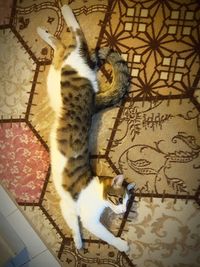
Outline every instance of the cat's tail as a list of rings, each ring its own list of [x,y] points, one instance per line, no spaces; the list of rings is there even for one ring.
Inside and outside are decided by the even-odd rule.
[[[92,54],[92,59],[95,63],[98,69],[106,62],[110,64],[111,64],[113,70],[112,73],[112,81],[110,85],[107,89],[108,90],[100,90],[100,91],[96,96],[95,103],[95,107],[96,111],[112,106],[118,103],[124,96],[128,90],[130,85],[130,80],[131,78],[129,69],[126,62],[121,56],[121,55],[111,49],[107,47],[97,49],[93,55]]]

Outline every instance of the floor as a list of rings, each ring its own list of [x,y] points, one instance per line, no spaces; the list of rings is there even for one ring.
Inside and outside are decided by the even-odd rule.
[[[30,220],[58,257],[64,266],[78,266],[87,267],[104,266],[197,267],[200,263],[200,155],[200,106],[193,96],[194,90],[200,88],[200,6],[198,1],[178,0],[163,1],[159,0],[70,0],[66,1],[52,0],[47,1],[37,0],[10,0],[5,2],[1,0],[0,5],[0,83],[0,179],[4,186],[11,192]],[[48,136],[53,117],[53,113],[49,106],[46,91],[46,78],[54,52],[37,36],[36,27],[42,25],[46,27],[56,36],[67,37],[67,28],[60,13],[60,6],[67,3],[71,6],[82,28],[90,48],[98,46],[110,46],[119,52],[128,63],[132,79],[129,93],[121,103],[94,116],[91,137],[91,162],[96,175],[112,175],[123,172],[128,180],[135,183],[137,188],[124,216],[116,216],[109,211],[104,215],[105,222],[114,233],[130,242],[130,250],[127,254],[119,252],[114,248],[104,243],[84,230],[84,250],[77,251],[74,247],[70,232],[59,211],[58,200],[50,175],[49,147]],[[99,73],[103,85],[108,86],[112,74],[108,69]]]
[[[45,243],[39,236],[34,227],[26,217],[23,211],[18,205],[15,200],[6,189],[0,184],[0,242],[0,257],[0,266],[3,267],[36,267],[40,266],[47,267],[51,266],[55,267],[59,267],[60,265],[59,261],[51,252],[47,247]]]

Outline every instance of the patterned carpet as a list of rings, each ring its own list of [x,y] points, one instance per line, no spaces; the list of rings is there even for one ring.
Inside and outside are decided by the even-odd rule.
[[[24,210],[31,222],[60,260],[63,266],[79,266],[83,267],[108,266],[124,267],[129,266],[158,267],[200,267],[200,120],[200,107],[193,96],[194,88],[200,88],[200,8],[198,0],[71,0],[67,1],[51,0],[0,0],[0,7],[0,147],[0,180],[10,190]],[[109,46],[120,52],[128,64],[132,77],[129,95],[117,106],[94,115],[91,137],[91,160],[94,171],[99,175],[109,175],[123,172],[128,180],[138,185],[125,216],[117,216],[107,210],[102,219],[115,234],[129,240],[130,250],[127,254],[121,253],[84,230],[84,249],[76,251],[69,230],[62,218],[58,206],[58,199],[51,180],[49,159],[48,136],[53,117],[46,94],[46,77],[54,52],[36,35],[36,27],[44,25],[56,36],[67,36],[67,28],[61,16],[60,6],[67,2],[72,8],[84,32],[90,48],[98,46]],[[112,72],[108,67],[98,73],[102,83],[106,87],[112,78]]]

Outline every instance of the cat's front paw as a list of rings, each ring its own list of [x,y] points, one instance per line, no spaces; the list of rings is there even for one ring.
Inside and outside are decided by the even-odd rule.
[[[117,238],[116,241],[115,246],[119,251],[124,252],[128,252],[129,248],[128,243],[124,240],[120,239],[122,238]]]

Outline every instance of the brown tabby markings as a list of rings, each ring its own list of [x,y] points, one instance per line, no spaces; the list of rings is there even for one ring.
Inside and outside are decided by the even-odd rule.
[[[92,86],[89,81],[85,78],[79,77],[77,73],[73,71],[72,67],[66,66],[62,69],[61,80],[61,91],[63,102],[63,107],[62,114],[59,121],[59,126],[57,130],[57,136],[58,146],[61,152],[68,158],[68,162],[63,173],[63,186],[66,190],[70,190],[72,194],[81,191],[82,186],[87,184],[88,180],[91,176],[88,172],[90,173],[89,156],[87,148],[88,148],[88,137],[91,121],[92,112],[93,106],[94,101],[93,100]]]
[[[73,197],[76,197],[77,193],[81,191],[87,184],[92,177],[90,169],[88,146],[88,138],[92,115],[93,114],[94,96],[92,85],[90,81],[86,78],[78,75],[77,71],[67,64],[61,70],[61,83],[62,108],[58,123],[59,125],[57,129],[57,137],[58,147],[60,151],[67,159],[67,163],[63,172],[63,178],[62,185],[65,190],[70,191]],[[54,57],[53,63],[55,68],[57,69],[61,68],[63,62],[76,47],[76,41],[75,34],[73,31],[73,43],[67,47],[60,42],[57,46],[57,51]],[[80,49],[82,54],[86,61],[90,58],[86,42],[83,36],[78,29],[77,33],[81,38],[82,45]]]
[[[83,34],[78,28],[75,33],[70,27],[72,35],[72,42],[68,47],[60,41],[53,39],[52,40],[58,48],[55,51],[53,62],[55,69],[60,70],[61,68],[61,81],[62,111],[58,121],[57,136],[58,148],[68,161],[63,172],[63,178],[62,185],[65,190],[70,191],[73,198],[85,187],[92,177],[90,165],[89,161],[88,142],[89,131],[92,118],[93,111],[112,105],[123,96],[129,84],[129,78],[128,69],[125,62],[116,54],[106,49],[100,50],[99,59],[91,60],[87,44]],[[91,82],[87,78],[79,76],[76,70],[69,65],[62,66],[63,62],[77,46],[76,39],[76,35],[79,35],[80,45],[80,53],[88,66],[92,69],[99,63],[107,57],[108,61],[112,62],[116,76],[112,87],[116,89],[109,94],[107,93],[97,94],[95,100]],[[105,187],[104,194],[105,198],[111,187],[109,180],[103,182]]]
[[[112,185],[113,177],[105,176],[104,177],[100,177],[100,183],[103,183],[103,197],[106,201],[108,198],[109,197],[111,201],[117,205],[120,204],[117,202],[120,202],[120,199],[123,199],[124,195],[126,192],[126,190],[124,186],[114,186]]]

